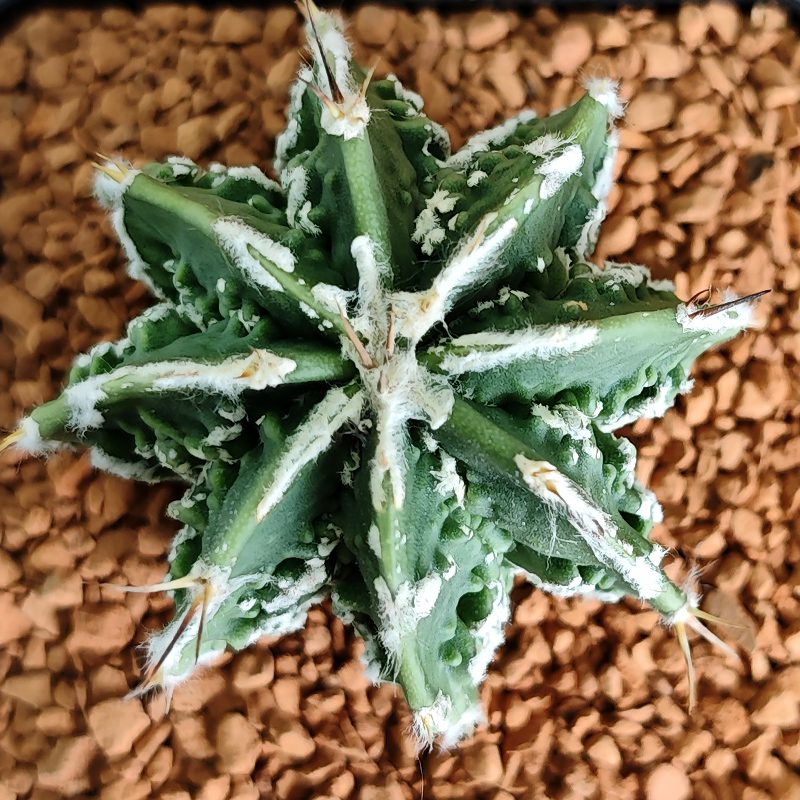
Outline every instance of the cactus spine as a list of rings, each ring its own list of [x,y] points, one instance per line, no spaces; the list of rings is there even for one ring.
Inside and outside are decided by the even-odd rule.
[[[646,601],[675,625],[689,665],[686,626],[721,644],[699,621],[698,598],[666,577],[660,565],[664,550],[647,537],[661,510],[652,494],[634,478],[634,447],[612,431],[633,419],[661,414],[688,385],[692,360],[749,325],[752,302],[680,302],[666,282],[652,281],[645,267],[588,262],[607,206],[621,105],[613,81],[591,80],[578,103],[544,119],[528,111],[474,137],[451,156],[446,131],[423,114],[421,99],[391,76],[377,81],[354,62],[337,18],[312,7],[305,23],[314,63],[303,67],[292,90],[288,124],[275,146],[279,184],[255,168],[203,168],[180,156],[136,169],[117,160],[98,165],[97,197],[108,209],[135,278],[145,281],[158,302],[130,323],[123,340],[98,345],[76,360],[63,393],[26,416],[7,443],[39,455],[63,446],[88,446],[95,466],[145,482],[177,478],[189,487],[168,512],[184,525],[175,538],[165,582],[149,588],[173,590],[178,610],[173,621],[150,641],[144,686],[170,689],[219,652],[302,627],[307,609],[330,592],[336,612],[365,638],[365,666],[373,680],[396,680],[406,692],[419,745],[455,743],[482,718],[477,691],[509,620],[511,578],[521,571],[537,586],[560,595],[588,594],[614,600],[628,594]]]

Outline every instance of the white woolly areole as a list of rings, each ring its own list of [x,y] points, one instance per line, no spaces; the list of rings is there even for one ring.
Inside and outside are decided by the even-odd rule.
[[[96,407],[108,398],[106,386],[111,383],[129,379],[132,387],[137,384],[140,390],[152,392],[201,389],[219,393],[229,397],[236,397],[247,389],[261,390],[279,385],[296,367],[296,362],[262,349],[255,349],[247,355],[232,357],[215,364],[208,364],[186,360],[163,361],[135,366],[121,366],[107,373],[93,375],[68,387],[63,394],[71,412],[66,426],[81,433],[101,426],[105,420]]]
[[[460,198],[456,195],[451,195],[447,190],[439,189],[426,201],[426,206],[416,218],[414,231],[412,233],[412,241],[420,243],[422,252],[431,256],[436,245],[444,241],[446,234],[440,217],[453,211]]]
[[[467,348],[472,351],[464,355],[448,353],[441,363],[441,368],[454,375],[470,372],[480,372],[508,365],[517,361],[534,358],[545,360],[587,349],[598,337],[598,329],[588,324],[559,324],[550,326],[538,326],[509,332],[499,331],[488,331],[463,335],[450,341],[447,347]]]
[[[21,452],[35,456],[47,456],[61,449],[65,449],[69,446],[60,442],[45,440],[41,437],[39,425],[32,417],[24,417],[18,423],[12,447]]]
[[[577,596],[598,599],[606,603],[619,602],[625,595],[625,591],[621,590],[611,591],[599,591],[593,584],[585,583],[577,573],[567,584],[560,584],[542,580],[539,576],[521,568],[518,573],[524,576],[527,582],[549,594],[565,598]]]
[[[438,481],[435,488],[438,493],[444,497],[454,496],[458,505],[463,508],[466,489],[464,481],[457,471],[457,463],[455,458],[443,451],[440,451],[441,461],[441,468],[437,470],[432,470],[431,475]]]
[[[339,137],[346,141],[356,138],[363,138],[366,133],[367,127],[371,114],[371,109],[366,99],[360,97],[345,99],[342,107],[336,114],[324,103],[320,115],[320,125],[329,135]]]
[[[441,736],[440,745],[446,749],[453,747],[463,738],[472,733],[475,727],[485,721],[485,716],[479,704],[470,705],[458,718],[453,718],[453,700],[440,690],[433,703],[414,712],[412,724],[412,732],[417,750],[430,749],[437,738]]]
[[[416,631],[417,624],[431,613],[441,590],[442,580],[438,573],[430,572],[417,582],[403,581],[394,595],[383,577],[379,575],[373,582],[378,601],[378,612],[381,622],[379,637],[391,660],[396,664],[399,658],[402,640]]]
[[[355,330],[363,336],[372,355],[379,360],[385,360],[388,335],[387,324],[389,309],[389,300],[387,290],[391,282],[391,266],[379,251],[377,244],[368,235],[361,235],[354,238],[351,244],[351,254],[355,262],[359,277],[358,293],[358,305],[353,323]]]
[[[157,288],[148,274],[148,266],[139,253],[125,226],[124,217],[124,208],[121,202],[110,211],[110,221],[119,240],[128,262],[127,272],[132,279],[140,281],[146,285],[151,294],[160,299],[164,299],[164,293]]]
[[[283,292],[283,288],[277,278],[266,268],[262,262],[251,253],[251,248],[257,252],[268,262],[285,272],[290,273],[295,270],[295,257],[288,248],[276,242],[235,217],[222,217],[215,221],[212,226],[216,234],[221,247],[249,282],[273,291]]]
[[[676,319],[683,329],[688,332],[699,331],[713,333],[723,333],[728,331],[741,330],[754,325],[755,300],[708,315],[701,315],[691,316],[692,312],[700,310],[695,306],[683,303],[676,308]],[[739,297],[729,290],[724,290],[722,301],[724,303],[736,301]]]
[[[113,162],[118,162],[125,168],[125,172],[121,180],[116,180],[100,170],[95,170],[93,182],[93,193],[99,203],[108,210],[112,210],[118,207],[121,203],[123,195],[140,171],[133,168],[130,162],[124,159],[115,157],[110,163],[113,167]]]
[[[308,84],[314,81],[313,73],[308,66],[302,66],[298,72],[297,78],[290,88],[289,93],[289,105],[287,113],[288,121],[285,129],[276,137],[275,148],[275,155],[273,161],[276,170],[281,174],[287,165],[289,158],[288,153],[296,146],[299,133],[299,121],[303,98],[308,88]]]
[[[405,87],[394,73],[388,73],[386,79],[392,82],[396,97],[408,103],[418,112],[422,111],[424,103],[423,98],[417,93]]]
[[[546,160],[535,169],[536,173],[544,176],[540,189],[540,199],[547,200],[554,196],[567,180],[577,174],[582,166],[584,157],[580,144],[569,144],[561,153]]]
[[[397,292],[392,296],[398,335],[408,339],[414,347],[432,327],[442,321],[461,293],[473,286],[490,280],[493,274],[503,267],[499,253],[519,226],[515,219],[507,219],[495,232],[477,242],[474,236],[464,243],[454,257],[436,277],[430,289],[418,292]]]
[[[227,167],[226,172],[227,176],[236,180],[240,180],[247,179],[259,184],[264,188],[271,191],[281,192],[281,186],[275,181],[266,176],[264,172],[254,165],[240,166]]]
[[[90,457],[91,465],[96,469],[105,471],[123,478],[137,480],[149,483],[158,482],[162,479],[158,476],[158,470],[149,466],[145,463],[122,460],[111,456],[98,446],[91,446],[90,451]]]
[[[281,177],[282,185],[287,193],[287,204],[286,213],[289,224],[293,227],[297,227],[312,235],[316,235],[320,233],[319,227],[309,219],[308,215],[311,208],[311,202],[305,197],[308,185],[308,172],[303,166],[296,166],[282,172]]]
[[[444,166],[462,169],[470,164],[478,153],[488,151],[491,147],[504,141],[514,133],[519,125],[524,124],[536,119],[536,112],[530,109],[525,109],[497,126],[474,135],[455,153],[446,160]]]
[[[514,459],[524,482],[532,492],[550,507],[564,515],[584,540],[601,563],[611,568],[636,590],[640,598],[647,600],[656,597],[662,590],[665,579],[657,564],[644,557],[633,558],[624,551],[624,546],[616,541],[617,531],[613,520],[595,504],[582,488],[547,461],[529,459],[520,452]]]
[[[255,516],[259,522],[278,504],[299,472],[308,464],[313,462],[330,447],[336,434],[345,424],[356,422],[360,419],[364,402],[363,392],[359,391],[351,399],[341,388],[332,388],[293,434],[286,440],[284,452],[274,471],[271,482],[258,505]]]
[[[592,98],[598,102],[606,108],[610,117],[614,119],[620,118],[624,112],[624,105],[619,94],[619,82],[608,77],[599,77],[595,76],[586,79],[583,83],[584,87]]]
[[[501,581],[493,581],[488,587],[493,596],[493,604],[492,609],[486,617],[469,630],[477,641],[477,652],[469,662],[468,671],[475,685],[479,685],[484,678],[496,651],[503,643],[505,639],[504,630],[510,619],[511,614],[510,597]]]
[[[607,211],[608,195],[613,184],[615,162],[619,144],[620,137],[618,129],[612,129],[606,139],[606,152],[601,167],[598,171],[592,189],[592,194],[597,201],[597,206],[589,211],[575,247],[576,254],[584,262],[594,250],[599,235],[601,223],[605,218]]]

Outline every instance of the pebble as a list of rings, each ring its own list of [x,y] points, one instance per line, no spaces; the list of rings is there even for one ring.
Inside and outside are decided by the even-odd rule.
[[[14,595],[8,592],[0,592],[0,645],[4,645],[22,638],[29,632],[32,626],[32,622],[16,604]]]
[[[626,108],[625,124],[639,131],[646,132],[663,129],[668,127],[674,115],[676,102],[674,96],[668,93],[651,91],[643,91],[636,94]]]
[[[151,724],[150,717],[143,711],[140,699],[127,699],[111,698],[98,703],[89,710],[88,717],[89,729],[100,747],[109,758],[121,756],[131,751],[134,742]]]
[[[56,792],[59,796],[71,797],[84,791],[91,785],[91,775],[89,768],[97,752],[97,745],[90,736],[80,736],[69,738],[59,738],[53,748],[38,765],[37,781],[40,788]]]
[[[40,709],[49,706],[52,701],[50,673],[46,670],[29,670],[23,673],[6,678],[0,685],[0,694],[19,700],[29,705]]]
[[[261,753],[261,743],[259,735],[254,726],[243,715],[236,713],[228,713],[221,719],[216,728],[215,743],[215,748],[226,770],[233,775],[245,775],[251,773]]]
[[[505,14],[486,10],[477,12],[471,16],[467,23],[465,34],[467,46],[474,51],[481,51],[497,44],[508,36],[510,29],[508,18]]]
[[[588,59],[592,52],[593,44],[592,37],[586,26],[577,22],[567,22],[559,27],[552,40],[552,47],[550,57],[553,68],[556,72],[567,76],[576,74],[578,70]]]
[[[26,49],[18,43],[10,41],[0,42],[0,90],[11,90],[21,83],[26,73]]]
[[[85,656],[100,656],[118,652],[130,642],[134,633],[134,625],[129,611],[125,606],[117,605],[115,606],[104,606],[89,607],[76,610],[74,614],[72,631],[67,639],[67,647],[71,652]]]
[[[263,23],[259,15],[248,11],[231,8],[224,8],[217,13],[211,29],[211,41],[215,43],[240,45],[261,40]]]
[[[647,777],[645,784],[645,792],[646,800],[690,800],[693,794],[690,780],[684,772],[673,764],[666,763],[658,765]]]
[[[99,77],[107,77],[118,70],[129,61],[131,54],[128,44],[120,39],[116,34],[96,27],[91,32],[89,39],[89,56],[96,72]]]
[[[383,46],[389,43],[397,23],[397,10],[378,5],[369,4],[359,8],[355,15],[354,24],[356,35],[363,43],[373,46]]]

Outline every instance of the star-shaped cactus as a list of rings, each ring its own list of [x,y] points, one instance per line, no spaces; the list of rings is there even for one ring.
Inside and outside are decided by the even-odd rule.
[[[607,206],[621,105],[613,81],[592,79],[579,102],[544,119],[528,111],[472,138],[452,156],[445,130],[423,114],[421,99],[391,76],[378,81],[356,64],[335,16],[312,9],[306,24],[314,66],[304,66],[292,90],[288,125],[277,141],[276,183],[255,167],[200,166],[179,156],[137,169],[112,159],[99,166],[96,195],[108,209],[135,278],[145,281],[159,302],[131,322],[123,340],[98,345],[76,360],[62,395],[32,411],[7,441],[36,454],[71,445],[89,446],[95,466],[144,481],[180,480],[189,487],[169,513],[183,524],[172,547],[168,577],[152,589],[174,590],[178,614],[163,631],[151,638],[144,686],[172,687],[222,650],[301,628],[308,608],[331,592],[334,610],[365,639],[365,666],[373,680],[396,680],[405,690],[419,744],[454,743],[481,718],[478,689],[509,619],[511,578],[520,571],[537,586],[561,595],[590,594],[613,600],[628,594],[646,601],[674,623],[688,660],[687,625],[719,642],[699,621],[696,597],[667,578],[660,565],[664,550],[647,538],[660,506],[634,476],[635,448],[611,431],[638,417],[660,415],[688,385],[689,366],[701,352],[743,330],[751,319],[751,302],[681,302],[665,281],[652,281],[645,267],[588,262]]]

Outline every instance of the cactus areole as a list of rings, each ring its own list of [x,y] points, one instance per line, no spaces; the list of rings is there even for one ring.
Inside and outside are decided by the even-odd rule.
[[[371,679],[395,681],[404,689],[419,746],[455,744],[482,719],[478,690],[509,621],[511,580],[520,573],[544,591],[617,600],[626,594],[647,602],[675,626],[691,672],[686,628],[722,644],[699,620],[698,596],[672,582],[660,568],[664,549],[647,538],[661,511],[655,497],[634,477],[635,449],[612,431],[636,418],[659,416],[689,384],[690,365],[702,352],[740,332],[752,320],[751,298],[683,301],[642,266],[589,262],[605,211],[622,109],[613,81],[593,78],[576,104],[543,119],[526,110],[451,152],[446,130],[423,114],[421,98],[392,76],[378,80],[355,63],[337,17],[311,7],[305,20],[313,65],[303,67],[292,90],[287,125],[276,144],[276,183],[256,167],[201,166],[179,156],[136,169],[116,159],[99,165],[95,194],[109,212],[135,278],[144,281],[158,302],[129,323],[124,339],[99,344],[75,361],[63,393],[26,416],[6,443],[42,455],[64,446],[87,446],[96,467],[143,481],[179,480],[189,487],[168,512],[183,525],[175,537],[164,583],[137,589],[173,591],[178,610],[172,622],[149,640],[143,687],[172,688],[228,647],[238,651],[261,637],[298,630],[310,607],[330,593],[334,611],[364,638],[364,666]]]

